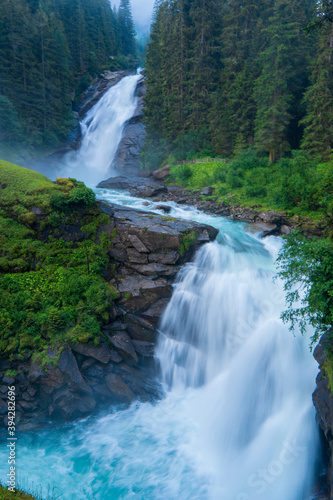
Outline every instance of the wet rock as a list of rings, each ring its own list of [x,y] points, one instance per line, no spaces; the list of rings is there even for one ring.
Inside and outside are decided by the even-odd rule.
[[[126,323],[128,327],[128,331],[129,335],[132,340],[148,342],[153,343],[156,341],[157,332],[153,325],[149,320],[150,319],[145,319],[137,315],[127,314],[125,318]]]
[[[172,209],[173,208],[167,205],[156,205],[156,208],[159,210],[161,210],[165,212],[166,213],[170,213]]]
[[[105,377],[105,382],[109,390],[116,402],[122,403],[129,404],[136,399],[135,395],[119,375],[113,373],[109,374]]]
[[[106,364],[110,361],[111,357],[111,350],[106,344],[96,347],[91,345],[77,344],[71,346],[72,350],[86,357],[90,357],[96,359],[102,363]]]
[[[8,376],[4,376],[2,380],[3,383],[9,385],[13,385],[15,381],[15,378]]]
[[[61,353],[58,365],[60,370],[66,377],[69,389],[77,390],[84,393],[91,394],[91,390],[84,380],[79,369],[75,358],[70,349],[66,349]]]
[[[133,340],[133,345],[137,353],[145,357],[153,357],[154,355],[155,344],[153,343],[142,341],[137,341]]]
[[[98,188],[116,189],[129,190],[132,195],[142,197],[152,197],[164,192],[168,192],[166,186],[153,180],[148,178],[136,177],[129,177],[120,176],[116,177],[112,177],[98,184]]]
[[[134,347],[130,338],[128,334],[124,331],[120,331],[113,334],[108,334],[108,337],[111,343],[116,350],[122,357],[122,358],[135,364],[138,364],[138,359]]]

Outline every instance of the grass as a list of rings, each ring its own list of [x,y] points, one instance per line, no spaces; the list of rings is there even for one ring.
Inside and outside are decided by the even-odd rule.
[[[268,158],[258,156],[253,150],[243,152],[240,156],[229,162],[206,162],[191,164],[171,166],[171,178],[169,182],[181,185],[190,190],[200,190],[206,187],[211,187],[215,188],[212,196],[204,198],[219,202],[223,202],[227,205],[237,205],[246,208],[258,208],[262,210],[273,210],[285,212],[289,216],[296,215],[309,218],[315,222],[320,221],[333,211],[333,161],[325,164],[317,164],[301,151],[294,151],[290,158],[285,158],[274,164],[269,163]]]
[[[118,297],[118,292],[104,277],[104,272],[111,277],[114,263],[109,261],[107,253],[111,246],[112,238],[98,229],[109,222],[109,216],[100,212],[93,192],[75,179],[58,179],[55,184],[41,174],[0,160],[0,355],[13,361],[32,357],[43,366],[51,362],[46,354],[50,346],[59,354],[66,345],[79,342],[98,344],[102,326],[108,323],[113,301]],[[36,214],[31,211],[34,206],[40,209]]]

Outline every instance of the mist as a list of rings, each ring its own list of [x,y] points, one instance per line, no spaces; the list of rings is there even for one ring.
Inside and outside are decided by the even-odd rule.
[[[144,34],[148,32],[150,27],[153,8],[154,0],[131,0],[131,5],[132,9],[133,17],[138,35]],[[111,0],[111,4],[118,7],[120,0]]]

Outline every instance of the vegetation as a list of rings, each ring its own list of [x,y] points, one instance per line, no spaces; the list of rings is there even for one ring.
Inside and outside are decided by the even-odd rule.
[[[151,35],[147,50],[146,69],[147,92],[145,98],[145,117],[148,134],[144,159],[148,168],[157,168],[168,154],[173,153],[178,160],[198,156],[232,157],[240,151],[252,147],[269,156],[271,163],[301,146],[313,156],[319,154],[319,161],[329,160],[333,139],[332,131],[333,89],[332,85],[333,43],[332,24],[326,21],[319,30],[305,29],[313,19],[327,18],[328,6],[314,0],[261,0],[255,4],[251,1],[190,0],[163,0],[156,3]]]
[[[27,146],[39,147],[44,146],[53,147],[67,136],[72,125],[72,102],[73,96],[80,94],[101,71],[123,67],[136,67],[136,57],[135,34],[128,0],[122,0],[118,11],[112,10],[108,0],[4,0],[0,4],[0,147],[3,152],[10,147],[22,146],[22,141]]]
[[[272,165],[267,156],[260,155],[252,148],[241,153],[230,162],[210,162],[171,166],[171,178],[179,184],[192,189],[201,189],[205,187],[215,187],[214,198],[245,206],[260,205],[265,208],[269,208],[288,212],[293,215],[302,215],[311,216],[316,219],[325,217],[328,227],[333,219],[333,161],[324,163],[317,163],[306,153],[302,151],[293,151],[290,157],[284,158]]]
[[[0,500],[36,500],[36,497],[26,493],[20,490],[16,489],[14,494],[8,490],[8,489],[3,486],[0,485]]]
[[[74,179],[57,179],[56,185],[41,174],[1,161],[0,166],[1,190],[0,215],[0,354],[10,359],[22,359],[32,356],[42,364],[51,362],[46,353],[51,345],[59,352],[67,343],[84,342],[96,342],[102,325],[108,322],[112,302],[118,295],[116,289],[103,279],[103,274],[112,272],[106,251],[110,246],[110,238],[104,233],[98,234],[98,227],[110,221],[107,215],[101,214],[92,191]]]

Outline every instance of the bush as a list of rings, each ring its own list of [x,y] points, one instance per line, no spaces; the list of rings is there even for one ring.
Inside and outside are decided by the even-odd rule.
[[[285,280],[285,288],[287,295],[288,310],[283,313],[282,318],[291,323],[292,331],[298,324],[302,333],[306,331],[308,323],[316,329],[311,341],[316,342],[322,333],[327,332],[333,324],[333,245],[330,240],[320,239],[308,240],[298,232],[290,234],[286,239],[286,244],[282,250],[278,259],[279,267],[279,276]]]

